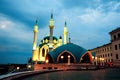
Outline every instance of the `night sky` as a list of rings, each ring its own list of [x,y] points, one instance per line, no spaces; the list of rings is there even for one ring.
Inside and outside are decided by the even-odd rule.
[[[45,36],[49,35],[49,23],[51,12],[54,14],[55,26],[54,30],[54,34],[56,37],[63,36],[63,30],[65,19],[67,22],[68,30],[71,38],[71,42],[88,49],[94,48],[110,42],[110,38],[109,33],[111,30],[115,29],[120,26],[120,0],[0,0],[0,64],[15,63],[27,63],[27,61],[32,55],[33,34],[33,27],[35,23],[36,18],[38,18],[39,28],[38,44],[40,43],[41,39]]]

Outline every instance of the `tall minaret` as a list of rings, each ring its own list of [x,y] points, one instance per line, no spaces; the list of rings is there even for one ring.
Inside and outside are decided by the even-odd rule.
[[[33,47],[32,54],[33,52],[32,57],[32,61],[38,61],[38,53],[37,42],[38,30],[38,21],[36,19],[36,24],[35,22],[33,33],[34,31],[34,36]]]
[[[62,44],[62,37],[60,35],[59,40],[58,46],[61,46]]]
[[[64,32],[63,35],[64,33],[64,44],[68,43],[67,42],[67,37],[68,33],[67,28],[67,24],[65,20]]]
[[[37,41],[38,31],[38,21],[36,19],[36,24],[35,22],[33,33],[34,31],[34,37],[33,46],[33,50],[36,50],[37,45]]]
[[[53,13],[51,13],[51,17],[49,25],[50,31],[50,39],[49,48],[52,48],[53,46],[53,34],[54,22],[53,17]]]

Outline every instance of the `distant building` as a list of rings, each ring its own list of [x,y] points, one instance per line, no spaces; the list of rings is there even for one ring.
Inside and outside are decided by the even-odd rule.
[[[120,28],[118,28],[114,30],[109,33],[111,37],[112,50],[113,56],[114,61],[119,60],[120,60]]]
[[[111,37],[111,42],[102,46],[100,46],[96,48],[90,50],[91,52],[96,54],[96,61],[95,59],[96,64],[98,64],[105,65],[106,63],[110,64],[111,63],[116,64],[116,62],[119,63],[120,59],[120,28],[118,28],[114,30],[109,33]]]
[[[71,44],[70,37],[68,42],[68,33],[66,20],[65,22],[63,34],[64,38],[63,41],[61,36],[60,35],[59,40],[57,37],[53,36],[54,23],[53,14],[51,14],[51,17],[49,25],[50,34],[49,35],[44,37],[41,41],[39,45],[37,47],[37,43],[38,29],[38,22],[36,21],[33,32],[34,32],[33,50],[32,51],[32,59],[33,63],[39,64],[50,63],[92,63],[92,54],[90,52],[83,48],[75,44],[72,43]],[[63,43],[64,41],[64,45]]]
[[[90,50],[91,52],[96,54],[95,63],[95,64],[99,64],[104,65],[104,64],[109,62],[113,62],[113,56],[112,51],[112,47],[111,43],[107,44],[104,45]]]

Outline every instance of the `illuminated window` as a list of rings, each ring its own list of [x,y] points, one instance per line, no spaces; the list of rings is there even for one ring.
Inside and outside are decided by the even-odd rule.
[[[46,39],[45,42],[48,43],[48,39]]]
[[[54,43],[57,43],[56,39],[55,41],[54,39]]]

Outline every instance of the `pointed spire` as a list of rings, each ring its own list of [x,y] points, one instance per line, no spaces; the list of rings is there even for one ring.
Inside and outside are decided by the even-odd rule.
[[[70,33],[69,36],[69,43],[71,43]]]
[[[34,32],[38,32],[38,19],[36,19],[34,27]]]
[[[54,28],[54,22],[53,17],[53,13],[51,13],[51,17],[49,26],[50,28]]]
[[[59,39],[62,39],[62,36],[60,36]]]
[[[53,19],[53,13],[51,13],[51,19]]]
[[[65,22],[65,28],[67,25],[66,20]]]
[[[35,24],[36,25],[38,25],[38,19],[37,17]]]

